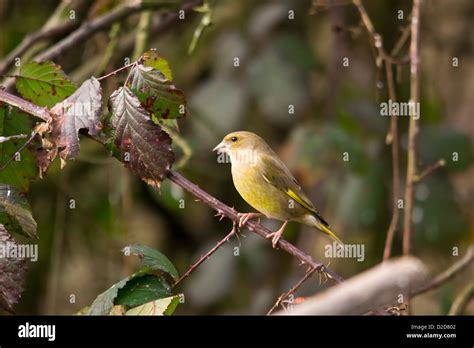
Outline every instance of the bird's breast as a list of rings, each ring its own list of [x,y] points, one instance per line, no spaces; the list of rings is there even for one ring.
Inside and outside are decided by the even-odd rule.
[[[268,217],[281,220],[292,219],[304,213],[298,205],[293,208],[288,207],[291,205],[290,198],[283,192],[271,184],[264,180],[262,173],[262,168],[257,163],[253,165],[238,163],[232,163],[232,176],[235,187],[244,200],[254,208]]]

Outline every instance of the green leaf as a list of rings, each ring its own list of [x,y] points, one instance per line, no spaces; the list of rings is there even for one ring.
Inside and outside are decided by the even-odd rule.
[[[54,106],[50,111],[54,116],[52,137],[57,147],[60,148],[59,154],[61,159],[66,160],[75,158],[79,151],[79,131],[86,129],[91,136],[98,136],[102,127],[100,123],[100,115],[102,107],[102,93],[99,81],[93,77],[87,80],[69,97]]]
[[[130,80],[128,87],[133,91],[140,101],[141,105],[158,119],[173,119],[185,116],[186,110],[186,101],[183,93],[172,84],[165,74],[149,66],[138,64],[132,70]]]
[[[30,206],[26,198],[12,186],[0,184],[0,224],[4,225],[9,232],[16,233],[29,237],[37,238],[36,231],[37,225],[32,215]]]
[[[143,57],[142,61],[145,66],[154,68],[155,69],[162,73],[165,77],[167,79],[171,82],[173,78],[172,76],[172,72],[169,65],[167,61],[158,54],[155,49],[151,49],[143,54],[142,57]]]
[[[137,272],[126,278],[121,280],[110,287],[110,288],[98,295],[94,301],[88,309],[86,313],[88,315],[104,315],[108,314],[114,305],[114,301],[118,294],[118,291],[126,285],[129,280],[130,280],[148,273],[149,269],[144,269]]]
[[[139,256],[144,267],[141,270],[118,282],[102,293],[98,295],[90,307],[87,311],[87,315],[107,315],[115,304],[119,304],[129,306],[141,304],[154,299],[163,297],[171,294],[171,290],[166,280],[150,273],[155,270],[160,270],[170,274],[176,279],[177,277],[177,271],[169,260],[164,255],[157,251],[143,246],[136,245],[127,247],[126,251]]]
[[[11,312],[13,311],[13,307],[18,301],[24,289],[25,279],[26,281],[27,267],[26,260],[24,259],[9,257],[2,257],[0,259],[0,308]],[[12,247],[16,247],[16,242],[6,230],[4,226],[0,224],[0,249],[2,252]]]
[[[139,245],[133,245],[127,246],[124,250],[129,253],[136,255],[140,258],[143,265],[149,267],[153,270],[160,270],[172,276],[173,280],[178,280],[179,276],[178,272],[171,261],[162,253],[154,249],[145,246]]]
[[[112,113],[109,123],[105,126],[111,128],[112,137],[108,143],[112,143],[111,149],[118,158],[137,176],[149,184],[155,186],[159,186],[160,182],[164,179],[174,160],[174,154],[171,147],[171,139],[167,133],[162,130],[160,126],[156,124],[151,120],[150,116],[141,105],[137,97],[126,87],[121,87],[110,96],[109,107]]]
[[[137,277],[127,282],[125,286],[119,290],[116,298],[114,302],[115,305],[121,305],[129,308],[138,306],[148,302],[166,297],[171,295],[171,289],[168,283],[161,277],[152,274],[149,274]]]
[[[4,169],[0,171],[0,183],[14,186],[21,191],[25,192],[29,190],[30,181],[37,177],[38,173],[37,165],[34,157],[28,148],[25,148]],[[33,128],[33,123],[29,116],[13,108],[0,107],[0,136],[7,136],[23,134],[30,134]],[[0,144],[0,166],[6,163],[28,139],[13,139]]]
[[[174,296],[165,298],[150,302],[140,306],[134,308],[127,311],[125,315],[172,315],[176,308],[179,303],[180,295],[176,295]]]
[[[37,105],[44,106],[50,108],[57,103],[71,95],[76,89],[76,85],[72,83],[61,69],[61,67],[49,61],[43,62],[35,62],[33,61],[21,66],[19,74],[16,78],[16,87],[19,93],[26,99]]]

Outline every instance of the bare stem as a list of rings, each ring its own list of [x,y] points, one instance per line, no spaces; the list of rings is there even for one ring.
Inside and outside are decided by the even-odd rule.
[[[15,107],[31,115],[41,119],[46,122],[50,122],[52,118],[51,117],[49,111],[46,107],[41,107],[34,104],[21,98],[11,94],[1,89],[0,90],[0,102],[3,102],[7,104]]]
[[[199,260],[190,266],[190,267],[172,286],[173,288],[177,286],[180,282],[186,278],[198,267],[204,262],[224,244],[229,241],[232,236],[236,234],[237,230],[237,224],[234,220],[232,230],[208,252],[205,255],[201,256]]]
[[[445,166],[446,162],[444,159],[439,159],[438,161],[424,169],[421,173],[415,176],[414,181],[416,183],[417,183],[427,176],[440,167]]]
[[[270,310],[266,314],[269,315],[282,304],[283,301],[291,295],[295,293],[298,289],[317,269],[315,268],[309,268],[305,273],[305,275],[290,289],[285,293],[279,296],[277,300]]]
[[[406,178],[405,201],[403,241],[403,254],[407,255],[411,253],[412,245],[412,231],[413,195],[416,173],[416,140],[418,132],[418,120],[414,115],[410,115],[408,142],[407,171]],[[422,0],[413,0],[413,6],[411,24],[410,64],[410,101],[413,103],[419,103],[419,61],[420,57],[419,52],[419,32],[420,8]]]
[[[473,262],[474,258],[474,245],[471,245],[468,249],[464,257],[446,270],[440,274],[427,284],[416,289],[410,294],[412,298],[413,297],[418,295],[435,289],[439,287],[454,277],[469,266]]]
[[[96,79],[99,81],[100,81],[109,77],[113,75],[115,75],[120,72],[136,65],[137,63],[138,62],[134,62],[129,64],[128,64],[111,72],[105,75],[98,78]]]
[[[451,315],[462,315],[465,309],[468,304],[474,297],[474,282],[472,282],[466,286],[461,292],[458,297],[454,300],[448,314]]]
[[[399,158],[398,129],[397,121],[398,121],[397,115],[392,115],[390,122],[390,133],[389,131],[391,145],[392,159],[392,192],[393,198],[392,211],[392,215],[388,230],[384,249],[383,260],[386,260],[390,258],[392,246],[399,218],[400,212],[398,206],[398,201],[400,197],[400,181]],[[392,65],[391,63],[386,62],[385,67],[389,98],[395,103],[397,99],[396,96]]]

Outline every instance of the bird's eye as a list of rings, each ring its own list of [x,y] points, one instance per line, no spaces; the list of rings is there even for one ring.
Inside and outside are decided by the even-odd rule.
[[[237,140],[237,136],[236,138],[235,136],[231,138],[232,143],[233,142],[236,142]]]

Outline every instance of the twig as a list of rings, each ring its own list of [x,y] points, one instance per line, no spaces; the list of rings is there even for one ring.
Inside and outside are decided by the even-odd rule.
[[[21,98],[11,94],[1,89],[0,90],[0,101],[15,107],[31,115],[41,119],[46,122],[51,122],[52,119],[50,115],[49,110],[45,107],[41,107],[34,104]]]
[[[236,234],[237,230],[237,224],[234,220],[232,230],[208,252],[205,255],[201,256],[199,260],[190,266],[190,267],[172,286],[173,288],[177,286],[180,282],[186,278],[198,267],[204,262],[214,253],[224,244],[229,241],[232,236]]]
[[[21,56],[33,45],[37,43],[45,40],[52,39],[62,36],[70,32],[79,25],[75,21],[68,21],[57,26],[46,30],[43,29],[37,32],[27,35],[19,45],[8,54],[0,64],[0,75],[3,75],[11,68],[15,61],[15,59]]]
[[[454,300],[450,309],[448,315],[462,315],[467,305],[474,297],[474,282],[472,282],[466,286],[461,292],[459,296]]]
[[[277,308],[281,305],[283,301],[291,295],[295,293],[300,286],[318,269],[315,268],[309,268],[305,273],[305,274],[291,289],[279,296],[277,300],[270,310],[266,314],[269,315]]]
[[[382,66],[383,60],[392,64],[401,64],[405,63],[405,59],[397,59],[386,53],[384,49],[381,34],[377,33],[368,14],[363,5],[361,0],[353,0],[353,3],[357,8],[361,17],[362,22],[367,31],[369,35],[370,41],[373,48],[376,53],[376,65],[379,70]]]
[[[36,52],[49,40],[60,38],[68,34],[79,26],[80,22],[80,18],[70,19],[69,16],[69,11],[73,10],[80,16],[85,13],[90,2],[86,0],[72,1],[62,0],[45,23],[39,30],[24,37],[21,43],[12,50],[3,60],[0,64],[0,75],[4,75],[13,65],[16,58],[22,58],[25,56],[30,56]]]
[[[134,14],[141,11],[154,9],[162,7],[167,4],[175,3],[175,1],[137,1],[126,5],[119,6],[119,7],[104,15],[90,21],[84,23],[76,30],[68,36],[51,47],[47,50],[35,57],[35,60],[40,61],[50,60],[54,58],[83,41],[97,32],[109,28],[113,23],[121,21]]]
[[[410,30],[410,25],[406,25],[402,30],[402,34],[399,39],[394,46],[390,54],[392,57],[396,57],[410,36],[411,31]]]
[[[28,135],[26,134],[17,134],[19,135],[4,136],[0,136],[0,143],[6,142],[15,139],[22,139],[28,137]]]
[[[129,64],[128,64],[109,73],[105,75],[98,78],[96,79],[99,81],[100,81],[118,73],[131,67],[136,65],[137,63],[137,61],[134,62]]]
[[[231,208],[223,203],[188,180],[180,174],[172,170],[168,171],[168,178],[176,184],[186,190],[205,204],[211,207],[224,216],[236,222],[240,220],[238,213],[235,209]],[[321,263],[317,262],[311,257],[290,243],[283,239],[280,239],[277,245],[283,250],[298,259],[302,264],[306,264],[313,268],[324,270],[325,275],[338,283],[343,282],[343,278],[335,272]],[[258,223],[252,221],[246,222],[246,227],[252,232],[257,234],[260,236],[265,238],[271,231]]]
[[[462,271],[469,266],[474,259],[474,245],[471,245],[468,249],[464,257],[446,270],[440,274],[427,284],[416,289],[410,294],[412,298],[413,297],[418,295],[435,289],[439,287],[454,277]]]
[[[189,22],[189,21],[180,20],[180,13],[183,13],[187,17],[193,15],[192,10],[194,7],[200,5],[203,0],[192,0],[183,4],[178,10],[169,13],[161,15],[158,21],[153,21],[150,30],[150,37],[156,37],[171,28],[175,28],[182,23]],[[112,59],[113,62],[117,62],[119,57],[127,56],[132,50],[134,48],[136,37],[135,33],[131,33],[120,39],[120,41]],[[76,80],[80,81],[84,80],[93,74],[94,66],[90,64],[85,64],[76,70],[71,76]],[[90,59],[90,61],[98,60],[102,57],[103,53],[99,53],[99,54]]]
[[[393,199],[391,220],[387,231],[387,235],[384,249],[383,260],[388,260],[390,257],[391,251],[395,233],[398,223],[400,212],[398,206],[398,202],[400,195],[400,181],[399,158],[399,153],[397,115],[392,115],[390,122],[390,132],[389,130],[392,156],[392,191]],[[395,86],[392,67],[391,63],[386,62],[385,64],[387,84],[388,86],[388,94],[390,99],[395,102],[397,99],[395,90]]]
[[[412,245],[412,225],[413,203],[413,194],[416,172],[416,139],[418,132],[418,120],[414,115],[410,115],[408,141],[407,172],[406,177],[405,200],[405,205],[403,227],[403,254],[407,255],[411,253]],[[410,101],[413,103],[419,103],[419,61],[420,57],[419,52],[419,34],[420,8],[422,0],[414,0],[412,13],[411,24],[410,62]]]
[[[24,149],[32,142],[38,132],[34,131],[36,130],[32,131],[31,135],[28,140],[17,149],[10,157],[5,163],[0,166],[0,172],[4,170],[11,162],[15,158],[17,153],[20,153]],[[15,138],[13,137],[20,138],[24,138],[28,136],[26,135],[19,135],[15,136],[12,136],[7,138]]]
[[[440,167],[445,166],[446,162],[444,159],[439,159],[438,161],[424,169],[420,174],[415,175],[414,182],[416,183],[420,182],[423,178],[430,174],[435,170]]]
[[[393,48],[389,56],[385,51],[382,44],[382,37],[376,32],[371,20],[365,8],[360,0],[353,0],[354,5],[356,6],[360,14],[363,23],[366,29],[369,34],[369,38],[374,51],[378,53],[376,56],[376,64],[379,69],[385,61],[385,70],[388,89],[388,93],[389,99],[396,102],[397,98],[393,73],[393,66],[396,61],[396,57],[408,38],[410,33],[408,25],[403,31],[401,36]],[[386,137],[386,143],[391,144],[392,160],[392,191],[393,196],[392,217],[387,231],[387,235],[384,250],[383,259],[386,260],[390,257],[393,241],[400,214],[398,207],[398,200],[400,196],[399,148],[398,139],[397,115],[392,115],[389,132]]]

